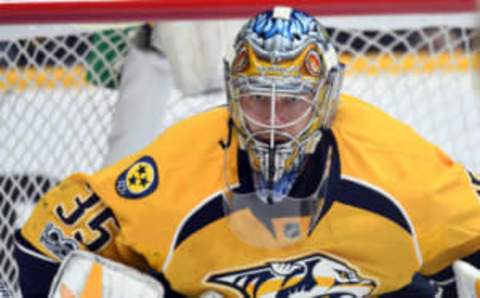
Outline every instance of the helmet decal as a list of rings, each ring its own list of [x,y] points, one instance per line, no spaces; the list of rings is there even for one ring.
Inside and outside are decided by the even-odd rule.
[[[246,70],[249,64],[249,58],[247,49],[244,47],[242,47],[238,54],[233,62],[232,67],[232,72],[236,73],[239,72]]]
[[[343,65],[338,63],[335,50],[328,37],[327,32],[315,18],[303,12],[289,8],[282,7],[258,14],[243,27],[237,36],[235,43],[235,57],[231,64],[226,63],[225,74],[230,116],[234,127],[238,133],[239,146],[248,153],[257,194],[263,201],[273,204],[281,201],[289,192],[302,169],[306,156],[313,153],[322,135],[321,128],[328,129],[335,109],[343,74]]]
[[[309,73],[313,76],[320,76],[321,74],[322,68],[323,70],[322,62],[317,52],[316,52],[312,50],[307,53],[305,61],[305,66],[308,72]]]

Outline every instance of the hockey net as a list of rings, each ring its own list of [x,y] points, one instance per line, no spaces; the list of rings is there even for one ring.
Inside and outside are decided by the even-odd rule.
[[[110,25],[37,25],[31,24],[0,25],[0,296],[9,297],[8,292],[19,297],[18,272],[12,253],[14,243],[13,232],[20,218],[28,216],[32,204],[51,187],[71,173],[78,171],[92,173],[104,165],[109,153],[109,140],[118,100],[122,67],[132,39],[144,22]],[[412,14],[353,16],[346,13],[341,16],[322,16],[323,23],[327,26],[342,60],[347,66],[344,91],[369,101],[413,126],[418,132],[473,170],[480,171],[480,159],[475,157],[475,149],[480,147],[480,106],[475,90],[479,64],[475,42],[479,37],[474,13],[466,11],[429,14],[422,10],[422,14]],[[165,117],[159,125],[166,127],[175,121],[193,113],[224,101],[223,93],[187,97],[175,91],[165,105]],[[194,55],[195,49],[182,51],[178,56]]]

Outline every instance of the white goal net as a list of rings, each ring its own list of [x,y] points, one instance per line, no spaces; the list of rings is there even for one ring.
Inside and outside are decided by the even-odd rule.
[[[17,282],[18,272],[13,255],[13,233],[17,219],[28,214],[27,207],[61,179],[76,171],[92,173],[102,167],[109,154],[109,138],[117,105],[122,66],[134,33],[142,27],[138,24],[110,27],[81,26],[71,25],[36,26],[30,25],[0,26],[0,294],[11,292],[20,296]],[[474,41],[479,38],[474,14],[445,14],[378,17],[324,17],[323,22],[328,28],[342,60],[348,65],[343,91],[371,102],[413,126],[418,132],[473,170],[480,171],[480,158],[475,157],[475,148],[480,148],[480,104],[475,91],[475,79],[479,63]],[[186,97],[174,91],[165,106],[164,118],[158,125],[164,127],[196,111],[221,103],[225,100],[223,93]],[[187,56],[201,49],[184,49],[179,55]]]

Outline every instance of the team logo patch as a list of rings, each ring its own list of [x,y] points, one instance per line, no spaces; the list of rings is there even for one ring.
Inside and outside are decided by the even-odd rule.
[[[221,285],[229,287],[235,290],[245,298],[290,297],[348,297],[352,298],[363,297],[369,297],[376,287],[375,281],[362,277],[351,267],[346,264],[320,254],[315,254],[308,256],[292,260],[266,263],[265,265],[238,271],[218,274],[214,274],[207,279],[207,282]]]
[[[62,230],[53,224],[52,223],[48,223],[42,233],[40,238],[40,242],[51,252],[61,260],[65,258],[70,252],[79,248],[79,247],[75,240],[72,239],[65,236]]]
[[[120,175],[117,179],[116,184],[116,190],[119,195],[126,198],[135,199],[143,198],[154,191],[157,187],[159,178],[156,165],[153,159],[149,156],[145,156],[137,161]]]

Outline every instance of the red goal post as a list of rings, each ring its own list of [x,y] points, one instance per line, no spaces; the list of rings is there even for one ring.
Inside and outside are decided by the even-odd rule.
[[[479,60],[476,42],[479,38],[474,0],[337,0],[270,1],[194,0],[120,0],[102,1],[78,0],[74,1],[46,0],[0,0],[0,138],[3,142],[0,146],[0,298],[3,288],[18,296],[18,271],[12,255],[14,223],[19,215],[28,213],[17,208],[39,197],[53,185],[76,170],[91,173],[103,166],[109,153],[108,142],[119,94],[118,79],[131,39],[130,33],[139,29],[139,23],[159,20],[173,26],[180,20],[202,23],[207,19],[232,24],[277,4],[293,6],[319,16],[327,27],[341,59],[347,66],[344,91],[371,102],[411,125],[427,138],[440,146],[456,159],[472,169],[480,171],[480,160],[475,152],[480,146],[480,104],[474,88]],[[212,104],[208,96],[182,98],[178,93],[165,106],[165,126]],[[169,59],[183,59],[197,52],[186,50],[177,57],[173,55]],[[216,94],[216,103],[224,101],[221,92]]]
[[[315,15],[360,15],[438,13],[457,13],[474,11],[476,6],[474,0],[378,0],[343,0],[339,1],[321,0],[286,0],[282,1],[228,0],[168,0],[92,0],[51,0],[47,1],[25,0],[4,0],[0,5],[0,23],[24,23],[79,22],[108,22],[148,20],[210,19],[247,17],[276,5],[292,6]]]

